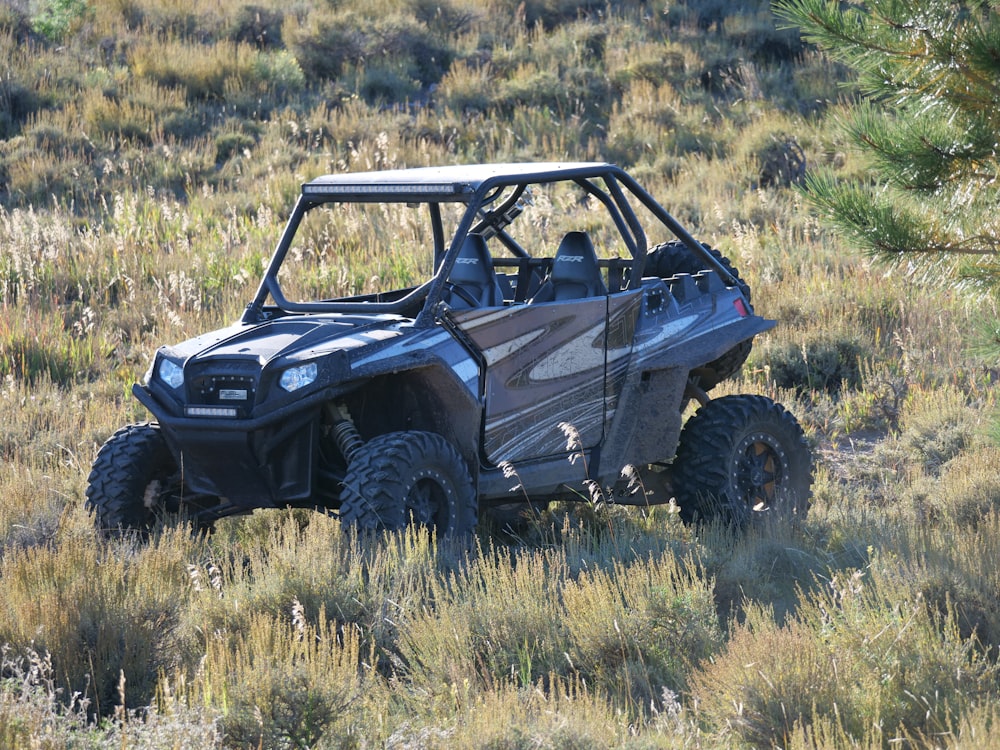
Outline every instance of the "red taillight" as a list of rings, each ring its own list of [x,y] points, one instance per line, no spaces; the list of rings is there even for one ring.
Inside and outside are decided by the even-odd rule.
[[[749,313],[745,304],[742,299],[738,298],[739,299],[734,300],[734,305],[738,313],[742,317],[747,317]]]

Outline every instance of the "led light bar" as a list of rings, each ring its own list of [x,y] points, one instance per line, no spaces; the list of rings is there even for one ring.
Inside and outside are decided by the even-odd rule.
[[[236,408],[232,407],[200,406],[185,406],[185,412],[186,416],[193,417],[212,417],[235,418],[238,412]]]
[[[467,191],[463,185],[454,183],[408,183],[394,184],[390,183],[372,184],[337,184],[309,183],[302,186],[303,194],[329,195],[384,194],[458,194]]]

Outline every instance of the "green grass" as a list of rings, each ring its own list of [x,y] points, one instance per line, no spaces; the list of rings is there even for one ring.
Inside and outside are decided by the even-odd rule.
[[[52,1],[0,7],[0,189],[0,710],[0,745],[61,748],[662,747],[962,747],[995,745],[1000,635],[1000,469],[991,427],[997,400],[995,363],[974,350],[986,299],[862,259],[809,215],[795,190],[772,175],[793,141],[813,166],[857,175],[866,168],[843,144],[833,123],[856,94],[845,74],[775,26],[766,2],[488,1],[373,0],[360,11],[349,3],[131,0],[89,3]],[[801,420],[818,458],[813,509],[801,523],[756,528],[737,538],[722,528],[687,528],[665,507],[650,512],[596,504],[551,508],[515,538],[485,526],[468,549],[410,533],[367,545],[342,534],[335,519],[277,510],[222,522],[209,539],[164,529],[147,542],[99,540],[82,505],[89,465],[100,443],[120,426],[147,417],[128,392],[157,347],[233,322],[249,299],[303,180],[328,172],[447,163],[534,159],[610,159],[628,166],[697,236],[724,251],[750,283],[757,310],[780,325],[757,340],[741,380],[723,383],[717,392],[761,392],[783,401]],[[339,294],[410,282],[427,271],[405,248],[422,241],[414,234],[389,258],[361,240],[335,257],[303,243],[297,291]]]

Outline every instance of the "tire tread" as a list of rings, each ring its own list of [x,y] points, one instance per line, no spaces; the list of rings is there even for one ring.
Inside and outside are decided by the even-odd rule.
[[[673,479],[682,519],[689,522],[698,517],[705,519],[720,515],[728,516],[727,520],[741,524],[747,511],[736,507],[737,499],[730,496],[729,471],[738,436],[748,431],[748,426],[756,424],[767,428],[782,444],[789,461],[785,469],[788,475],[783,487],[790,504],[786,511],[803,516],[807,510],[813,475],[811,452],[800,425],[791,413],[779,404],[762,395],[731,395],[712,400],[691,417],[682,430],[678,449],[674,460]]]
[[[395,530],[405,525],[405,495],[408,490],[402,471],[427,463],[428,459],[450,474],[451,479],[456,485],[456,506],[454,510],[454,523],[444,533],[457,534],[472,530],[478,521],[478,506],[475,490],[464,459],[452,444],[436,433],[415,431],[384,434],[371,439],[353,457],[344,480],[340,516],[342,526],[367,531],[383,529]]]

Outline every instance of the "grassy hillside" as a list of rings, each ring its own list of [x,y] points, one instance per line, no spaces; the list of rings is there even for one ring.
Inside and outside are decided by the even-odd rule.
[[[873,266],[823,229],[790,184],[800,162],[856,175],[866,168],[838,139],[836,117],[857,96],[847,75],[802,45],[794,31],[777,29],[766,2],[516,0],[289,0],[110,0],[8,0],[0,10],[0,235],[0,645],[0,747],[92,748],[371,748],[995,746],[1000,630],[1000,451],[989,434],[998,370],[973,351],[977,322],[990,301],[900,268]],[[807,521],[732,535],[722,528],[686,528],[666,507],[647,512],[596,503],[556,509],[514,537],[486,527],[468,548],[436,544],[417,533],[360,546],[324,516],[275,511],[223,522],[209,540],[168,528],[147,543],[99,540],[83,507],[83,489],[95,449],[118,427],[147,417],[128,392],[157,347],[232,322],[247,303],[302,181],[323,173],[386,167],[536,158],[612,160],[628,167],[699,237],[724,251],[752,286],[757,310],[781,324],[756,342],[742,379],[718,390],[774,395],[798,415],[819,458],[814,503]],[[394,280],[406,265],[365,256],[337,271],[345,290]]]

